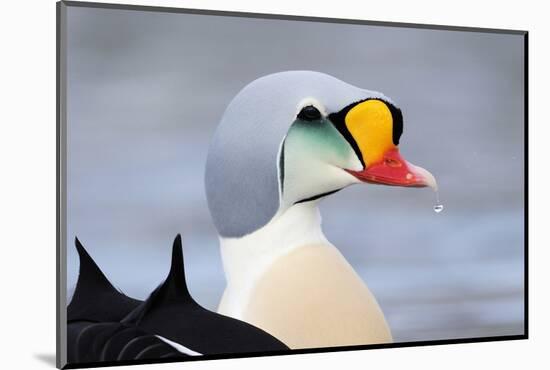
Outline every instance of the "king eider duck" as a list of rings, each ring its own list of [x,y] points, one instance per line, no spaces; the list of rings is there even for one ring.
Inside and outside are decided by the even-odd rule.
[[[309,71],[289,71],[273,74],[257,79],[242,89],[228,105],[211,142],[206,163],[205,184],[209,209],[219,235],[221,251],[227,284],[218,309],[219,313],[247,322],[269,333],[292,349],[360,345],[392,342],[392,336],[382,311],[370,290],[339,251],[323,234],[318,204],[321,199],[350,185],[362,183],[412,187],[437,187],[434,177],[425,169],[413,165],[401,157],[398,146],[403,129],[403,114],[392,100],[380,93],[358,88],[326,74]]]
[[[213,137],[206,164],[205,183],[208,204],[219,238],[227,284],[216,314],[199,305],[187,290],[180,235],[174,240],[170,272],[164,282],[144,301],[132,298],[115,289],[79,241],[74,240],[80,259],[80,271],[75,291],[67,310],[68,364],[90,364],[120,361],[132,362],[155,359],[181,359],[189,356],[246,353],[277,353],[291,349],[360,345],[391,342],[392,336],[381,309],[369,289],[338,250],[323,235],[318,205],[321,199],[352,184],[369,183],[397,186],[438,188],[430,172],[404,161],[397,148],[403,129],[403,117],[394,102],[383,94],[358,88],[325,74],[307,71],[292,71],[268,75],[250,83],[229,104]]]

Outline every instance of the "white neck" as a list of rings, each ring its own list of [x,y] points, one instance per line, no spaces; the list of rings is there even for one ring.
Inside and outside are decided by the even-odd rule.
[[[220,306],[220,312],[238,318],[241,307],[239,303],[248,301],[248,295],[255,282],[276,259],[303,245],[320,244],[329,244],[321,229],[321,217],[317,205],[318,201],[311,201],[297,204],[278,214],[265,226],[254,232],[240,238],[220,238],[221,253],[227,282],[227,290]],[[227,296],[231,296],[231,302],[227,301]]]

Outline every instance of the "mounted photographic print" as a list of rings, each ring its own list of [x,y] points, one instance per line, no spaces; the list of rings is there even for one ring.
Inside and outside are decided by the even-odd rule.
[[[58,2],[58,305],[57,366],[71,368],[168,362],[527,338],[527,176],[527,31],[497,30],[76,2]]]

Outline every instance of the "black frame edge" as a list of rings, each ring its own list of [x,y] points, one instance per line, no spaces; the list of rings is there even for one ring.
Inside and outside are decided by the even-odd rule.
[[[524,252],[524,269],[523,273],[524,287],[523,331],[527,340],[529,337],[529,32],[525,32],[524,39],[524,46],[523,50],[524,56],[523,72],[524,94],[523,98],[524,120],[523,128],[524,130],[523,138],[525,146],[524,147],[525,152],[524,157],[524,172],[523,176],[524,186],[524,203],[525,211],[524,218],[525,222],[524,227],[524,240],[523,244]]]
[[[67,0],[61,1],[68,6],[102,9],[126,10],[137,11],[203,15],[216,16],[224,16],[283,20],[306,21],[324,23],[352,24],[378,26],[408,28],[449,31],[476,32],[524,35],[527,31],[526,30],[504,29],[443,25],[437,25],[416,23],[398,22],[378,21],[354,19],[348,19],[282,14],[260,13],[202,9],[153,6],[91,2],[87,2]]]
[[[67,336],[66,327],[66,249],[65,237],[66,225],[66,214],[65,210],[66,200],[66,172],[65,168],[66,158],[65,125],[66,117],[65,113],[66,87],[66,39],[67,35],[66,20],[67,5],[62,1],[57,1],[56,6],[56,367],[60,369],[67,365],[67,351],[66,340]]]
[[[409,342],[352,346],[332,347],[305,349],[301,349],[272,352],[258,352],[248,353],[192,356],[182,359],[164,359],[123,361],[117,362],[112,361],[106,362],[97,362],[78,364],[67,364],[63,369],[72,369],[121,366],[151,364],[174,363],[230,359],[258,357],[285,356],[301,354],[311,354],[341,352],[382,349],[429,346],[440,345],[465,344],[474,344],[488,342],[494,342],[516,340],[524,340],[528,338],[524,335],[511,335],[507,336],[488,337],[472,338],[466,338]]]

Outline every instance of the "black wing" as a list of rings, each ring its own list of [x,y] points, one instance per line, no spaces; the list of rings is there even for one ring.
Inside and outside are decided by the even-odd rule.
[[[141,301],[128,297],[116,289],[112,285],[85,249],[77,238],[75,238],[75,245],[79,255],[80,264],[78,281],[71,301],[67,309],[67,315],[68,323],[79,321],[104,322],[110,322],[119,321],[139,305]]]
[[[288,350],[287,346],[266,332],[247,323],[212,312],[202,307],[193,299],[188,290],[185,278],[181,238],[178,234],[173,245],[171,270],[166,280],[149,297],[146,301],[140,301],[129,297],[115,289],[76,238],[75,242],[80,258],[80,272],[73,298],[67,309],[68,323],[68,363],[87,363],[105,361],[153,359],[205,354],[223,354]],[[168,345],[167,340],[174,343]]]
[[[262,330],[250,324],[209,311],[198,304],[192,297],[188,290],[185,277],[183,256],[180,234],[173,243],[172,260],[170,272],[164,283],[155,290],[147,300],[129,314],[122,322],[127,324],[131,324],[185,346],[203,354],[221,354],[266,351],[288,350],[287,346],[274,337]]]
[[[78,239],[74,239],[80,261],[80,269],[79,276],[73,297],[67,309],[68,324],[67,328],[68,358],[68,363],[89,363],[103,361],[132,360],[160,358],[165,357],[183,357],[184,355],[158,338],[135,327],[129,327],[118,322],[142,302],[127,296],[114,288],[87,252]]]

